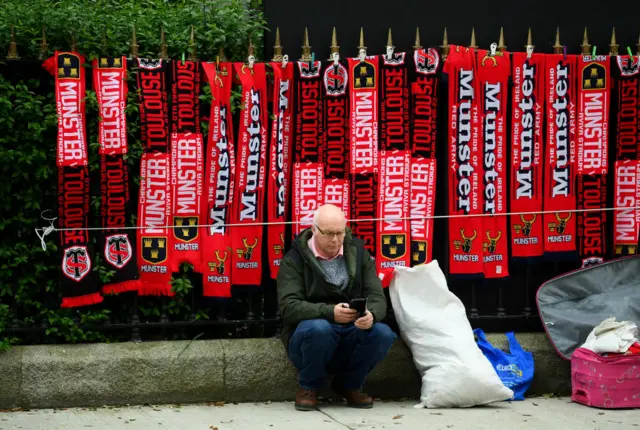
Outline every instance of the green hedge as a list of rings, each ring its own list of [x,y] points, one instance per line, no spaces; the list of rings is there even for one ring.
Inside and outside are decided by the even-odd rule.
[[[0,47],[7,49],[10,41],[10,25],[14,25],[19,56],[33,63],[0,60],[0,179],[0,351],[16,343],[29,342],[33,339],[8,338],[2,328],[16,319],[22,323],[44,325],[47,332],[43,342],[84,342],[117,340],[101,333],[83,330],[78,326],[107,320],[111,311],[115,320],[125,320],[129,310],[123,302],[110,311],[107,306],[92,310],[82,309],[63,310],[59,308],[60,293],[58,285],[59,268],[54,234],[47,236],[47,250],[43,251],[33,229],[45,225],[41,217],[42,210],[50,209],[55,217],[56,183],[55,153],[57,124],[54,96],[51,90],[44,91],[41,84],[39,62],[42,25],[46,27],[48,50],[45,59],[56,50],[69,50],[72,36],[76,39],[76,49],[90,59],[100,55],[129,55],[132,27],[135,23],[140,56],[158,57],[160,50],[160,27],[164,27],[169,58],[179,58],[187,51],[192,24],[195,29],[198,59],[214,60],[221,46],[230,60],[241,61],[246,58],[249,36],[255,47],[255,55],[260,58],[265,23],[260,5],[241,0],[222,1],[202,0],[140,0],[127,2],[116,0],[4,0],[0,12]],[[181,319],[208,317],[206,309],[192,309],[185,297],[192,287],[186,268],[185,273],[172,281],[177,298],[170,300],[140,298],[139,311],[142,318],[160,317],[161,313]],[[132,175],[137,176],[141,146],[139,135],[138,98],[130,91],[128,103],[129,162]],[[92,175],[98,170],[96,98],[94,91],[87,89],[87,125]],[[92,189],[92,213],[96,221],[100,203],[98,193]],[[112,274],[98,261],[95,267],[104,282]]]

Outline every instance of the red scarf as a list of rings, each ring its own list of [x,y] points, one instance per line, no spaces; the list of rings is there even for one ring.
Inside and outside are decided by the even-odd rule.
[[[167,152],[169,136],[168,104],[167,100],[166,77],[166,62],[160,59],[159,60],[138,58],[138,67],[137,82],[140,93],[140,111],[141,133],[142,140],[146,151],[154,151]]]
[[[93,82],[97,97],[99,113],[99,126],[98,137],[100,145],[99,152],[101,159],[101,209],[102,227],[108,229],[101,232],[99,242],[105,260],[115,272],[109,283],[101,287],[104,294],[114,294],[137,290],[140,284],[137,266],[135,233],[122,228],[126,226],[129,215],[130,198],[128,166],[123,157],[127,152],[126,104],[128,90],[126,78],[126,57],[102,58],[93,61]]]
[[[616,56],[617,72],[617,116],[614,206],[627,209],[614,212],[614,256],[638,254],[637,250],[639,230],[640,210],[636,209],[640,204],[640,159],[638,155],[640,147],[640,57]]]
[[[203,172],[203,141],[200,125],[199,95],[200,91],[200,71],[198,62],[186,61],[172,61],[172,88],[171,155],[172,217],[174,250],[171,262],[173,272],[179,272],[181,262],[193,265],[195,272],[202,273],[201,236],[199,228],[190,226],[200,225],[201,216],[202,190],[204,185]]]
[[[270,159],[268,183],[268,199],[267,212],[268,222],[275,223],[268,226],[268,254],[271,278],[276,279],[281,260],[285,251],[285,227],[284,223],[288,218],[290,175],[291,142],[293,131],[292,117],[293,113],[293,81],[294,65],[288,62],[283,69],[281,61],[271,63],[274,75],[273,102],[273,114],[270,150]]]
[[[321,98],[322,94],[321,61],[309,62],[298,61],[296,65],[296,77],[295,81],[296,91],[295,99],[296,107],[296,126],[292,190],[293,200],[292,217],[293,225],[292,232],[294,236],[312,225],[314,213],[317,208],[323,205],[324,191],[323,181],[322,154],[323,146],[321,142],[323,105]]]
[[[232,248],[230,229],[227,224],[231,223],[234,197],[235,163],[235,155],[230,97],[232,86],[232,63],[219,63],[220,73],[213,63],[201,63],[211,87],[212,99],[206,159],[205,193],[203,197],[203,218],[208,226],[204,231],[202,239],[203,297],[231,297],[231,262]]]
[[[268,125],[265,63],[255,63],[252,69],[241,63],[236,63],[234,66],[242,84],[242,105],[238,143],[238,156],[233,217],[234,223],[244,225],[232,228],[232,240],[233,260],[232,277],[234,285],[245,285],[260,286],[263,260],[262,256],[263,225],[253,225],[264,222],[264,205],[267,140],[267,129]]]
[[[351,210],[352,228],[354,235],[364,240],[365,247],[371,255],[376,255],[376,222],[370,220],[377,217],[377,204],[379,197],[377,193],[377,175],[379,167],[378,152],[378,84],[378,77],[379,69],[378,56],[369,56],[362,62],[357,58],[348,58],[349,81],[351,126],[350,141],[350,171],[352,175],[351,194],[351,199],[353,203]]]
[[[60,228],[71,229],[60,232],[60,245],[59,249],[61,265],[60,282],[63,296],[61,307],[66,308],[84,306],[102,302],[104,298],[100,295],[99,280],[92,264],[93,247],[87,230],[89,207],[89,173],[87,165],[87,157],[85,123],[85,83],[84,56],[74,52],[60,52],[56,51],[53,56],[44,62],[43,67],[55,77],[55,87],[58,123],[57,165],[58,169],[58,215]]]
[[[484,217],[482,234],[483,248],[484,276],[488,279],[508,277],[508,246],[507,217],[498,215],[507,213],[507,103],[509,91],[510,61],[508,54],[499,53],[491,57],[486,50],[479,50],[477,60],[478,93],[479,113],[481,120],[479,130],[482,153],[481,169],[484,183],[482,213],[489,216]]]
[[[347,90],[349,83],[348,71],[343,62],[339,62],[335,67],[332,61],[325,65],[323,84],[323,118],[324,122],[323,129],[323,141],[324,193],[323,200],[324,204],[332,204],[342,209],[345,214],[349,214],[351,205],[350,195],[349,172],[350,165],[349,136],[350,131],[349,120],[349,103]]]
[[[377,223],[377,250],[376,263],[378,276],[381,278],[383,287],[389,287],[395,266],[410,267],[409,239],[409,206],[411,153],[409,149],[409,102],[407,69],[405,65],[405,52],[382,56],[383,62],[380,75],[381,94],[380,101],[380,128],[381,148],[378,175],[379,180],[378,217],[384,219]]]
[[[593,209],[606,208],[606,185],[608,170],[608,124],[610,104],[610,77],[609,56],[601,56],[579,55],[578,60],[578,109],[577,170],[578,178],[577,185],[578,209]],[[606,255],[606,211],[598,212],[578,212],[578,226],[579,250],[583,267],[602,263]]]
[[[543,208],[544,132],[543,127],[545,99],[544,77],[545,73],[545,54],[532,54],[530,59],[526,53],[512,53],[513,69],[512,116],[512,140],[511,155],[512,159],[510,205],[510,212],[542,212]],[[522,215],[511,215],[511,252],[514,259],[523,259],[542,256],[544,251],[543,232],[543,216],[536,214]]]
[[[160,152],[143,152],[141,160],[140,173],[140,198],[138,210],[138,225],[145,228],[138,229],[138,245],[139,253],[138,258],[141,286],[139,290],[139,295],[159,295],[172,296],[176,294],[171,290],[171,256],[173,248],[173,237],[168,228],[162,228],[169,225],[171,209],[170,155]]]
[[[449,175],[449,215],[464,215],[449,220],[450,275],[480,276],[483,272],[482,243],[483,222],[481,217],[466,217],[482,213],[483,199],[480,176],[482,172],[479,135],[478,92],[474,51],[468,48],[452,45],[450,54],[445,63],[444,72],[449,74],[449,153],[451,169]]]
[[[545,69],[547,94],[547,136],[545,158],[549,168],[545,168],[545,188],[544,211],[551,211],[555,213],[544,213],[544,224],[545,253],[566,253],[569,258],[576,250],[576,214],[568,211],[576,210],[576,192],[575,188],[576,166],[575,152],[576,148],[576,88],[575,84],[576,62],[576,55],[548,54],[546,56]]]
[[[426,264],[432,260],[434,215],[436,182],[436,166],[435,149],[438,101],[437,93],[440,58],[436,49],[416,49],[413,56],[415,72],[415,77],[411,84],[411,170],[410,174],[411,258],[411,266]]]

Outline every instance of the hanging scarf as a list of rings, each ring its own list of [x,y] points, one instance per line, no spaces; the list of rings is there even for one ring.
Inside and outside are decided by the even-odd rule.
[[[137,84],[140,95],[140,111],[141,133],[142,140],[146,151],[154,151],[167,152],[169,140],[169,131],[168,108],[166,82],[166,62],[160,59],[156,60],[152,59],[137,58],[138,64]]]
[[[241,63],[235,63],[235,69],[242,84],[242,105],[238,143],[238,156],[233,217],[234,223],[244,225],[232,228],[232,249],[236,251],[233,256],[232,280],[234,285],[248,285],[257,286],[261,284],[262,265],[263,260],[262,255],[263,226],[254,224],[264,222],[264,210],[265,178],[267,144],[267,101],[265,63],[255,63],[252,69]]]
[[[126,104],[127,100],[126,57],[100,58],[93,61],[93,82],[97,97],[99,113],[99,129],[98,134],[101,163],[101,215],[103,231],[99,235],[100,248],[103,252],[103,257],[110,269],[115,271],[110,281],[102,287],[103,294],[114,294],[137,290],[140,284],[138,274],[134,233],[124,229],[130,216],[129,210],[130,200],[128,165],[123,156],[127,151]]]
[[[547,93],[547,136],[545,156],[546,163],[545,174],[544,211],[554,211],[554,213],[544,213],[544,227],[545,253],[553,253],[552,258],[557,258],[559,253],[570,259],[576,250],[576,217],[574,212],[576,208],[575,171],[576,125],[575,115],[576,99],[575,75],[576,67],[576,55],[547,54],[545,64],[545,74]]]
[[[544,119],[545,93],[544,81],[545,71],[545,54],[532,54],[529,59],[526,53],[512,53],[513,69],[512,116],[512,146],[510,151],[512,162],[510,186],[510,212],[543,212],[543,203],[544,137],[543,123]],[[514,259],[527,259],[542,256],[544,251],[543,232],[543,216],[536,214],[511,215],[511,254]]]
[[[323,84],[323,143],[324,191],[323,200],[324,204],[332,204],[342,209],[345,214],[349,214],[351,205],[350,195],[349,172],[350,165],[349,136],[350,129],[348,120],[349,116],[349,103],[347,90],[349,83],[348,72],[343,61],[339,61],[335,67],[332,60],[325,65]]]
[[[273,100],[273,114],[270,150],[270,158],[268,182],[268,194],[267,215],[269,223],[276,223],[268,225],[268,255],[271,279],[276,279],[281,261],[285,252],[285,227],[284,222],[288,220],[289,197],[291,153],[291,142],[293,131],[292,117],[293,113],[293,81],[294,65],[288,62],[283,69],[281,61],[271,63],[274,75]]]
[[[481,217],[467,217],[482,213],[483,201],[481,178],[482,171],[479,134],[480,127],[478,109],[478,90],[475,66],[475,53],[472,49],[451,45],[451,52],[446,61],[444,72],[449,74],[449,152],[451,167],[449,175],[449,215],[463,215],[463,217],[450,218],[449,223],[450,275],[479,276],[483,273],[482,242],[483,223]]]
[[[206,153],[205,200],[203,217],[208,227],[204,230],[202,239],[203,297],[231,297],[231,265],[232,245],[230,229],[227,225],[231,223],[232,210],[234,201],[235,155],[231,107],[232,71],[232,63],[219,63],[219,73],[214,63],[201,63],[210,84],[212,96],[208,141]]]
[[[578,110],[577,169],[578,179],[577,183],[578,209],[593,209],[606,208],[606,186],[608,170],[608,124],[610,104],[610,75],[609,56],[601,56],[579,55],[578,60]],[[595,212],[579,212],[577,218],[580,256],[584,267],[602,263],[606,255],[606,211]]]
[[[415,75],[412,80],[411,87],[411,121],[411,170],[410,174],[411,260],[412,266],[428,263],[433,259],[433,219],[435,207],[436,175],[436,135],[438,100],[437,92],[440,57],[436,49],[429,48],[414,50],[413,60]]]
[[[498,53],[494,56],[489,56],[487,50],[479,50],[477,60],[478,98],[480,121],[480,144],[482,149],[481,166],[483,187],[482,214],[489,215],[482,219],[483,228],[482,232],[484,273],[484,277],[488,279],[509,277],[508,264],[507,216],[499,216],[507,212],[507,103],[509,91],[510,65],[509,53]]]
[[[201,216],[202,190],[204,185],[203,172],[203,145],[200,122],[199,96],[200,90],[200,71],[198,62],[188,61],[172,61],[172,76],[171,160],[172,206],[173,241],[174,245],[171,263],[173,272],[179,272],[181,263],[188,263],[194,266],[194,272],[202,273],[201,236],[199,228],[193,226],[200,225]]]
[[[616,56],[617,72],[617,104],[616,155],[614,193],[614,206],[620,208],[629,208],[614,212],[614,253],[616,257],[620,256],[637,254],[640,212],[637,208],[640,204],[640,160],[638,156],[640,148],[640,57]]]
[[[143,152],[141,159],[140,172],[140,199],[138,209],[139,226],[144,228],[138,229],[138,247],[139,251],[138,260],[141,285],[138,291],[139,295],[172,296],[176,294],[171,290],[171,256],[173,248],[173,236],[168,228],[171,211],[170,155],[160,152]]]
[[[380,101],[380,141],[382,149],[379,156],[379,165],[378,176],[379,180],[378,217],[383,219],[377,223],[377,253],[376,260],[377,272],[382,282],[383,287],[389,287],[395,266],[406,267],[410,266],[409,241],[409,215],[410,171],[411,153],[409,149],[409,94],[407,69],[405,65],[405,52],[382,56],[382,65],[380,75],[381,96]]]
[[[369,56],[362,62],[357,58],[348,58],[348,64],[350,87],[350,119],[351,123],[350,172],[352,174],[351,197],[353,203],[351,208],[352,230],[354,235],[364,240],[365,247],[373,257],[376,253],[376,222],[371,219],[377,218],[377,203],[379,198],[377,185],[379,164],[378,155],[378,112],[379,108],[378,99],[378,85],[379,61],[378,56]]]
[[[102,302],[104,298],[100,295],[99,280],[92,263],[93,248],[87,229],[90,198],[89,193],[89,178],[86,142],[85,113],[85,83],[84,56],[74,52],[60,52],[56,51],[53,56],[44,62],[43,67],[55,77],[55,88],[58,122],[57,164],[58,170],[58,209],[59,227],[67,230],[60,232],[60,247],[61,270],[60,283],[63,296],[61,307],[66,308],[85,306]]]
[[[295,100],[296,108],[295,113],[296,123],[295,144],[292,186],[293,203],[292,214],[293,227],[291,232],[294,236],[312,225],[315,210],[323,204],[324,193],[322,159],[322,153],[323,147],[321,143],[323,106],[321,98],[322,94],[321,61],[309,62],[299,61],[296,68],[297,72],[295,82],[296,91]]]

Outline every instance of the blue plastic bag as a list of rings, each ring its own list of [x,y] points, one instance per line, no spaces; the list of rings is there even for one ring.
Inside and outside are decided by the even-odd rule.
[[[491,363],[503,384],[514,392],[514,398],[511,400],[524,400],[524,394],[528,389],[533,379],[534,373],[534,365],[533,354],[522,349],[513,332],[505,333],[508,340],[510,353],[507,353],[498,348],[495,348],[488,340],[483,330],[478,328],[473,331],[477,338],[477,344],[484,355]]]

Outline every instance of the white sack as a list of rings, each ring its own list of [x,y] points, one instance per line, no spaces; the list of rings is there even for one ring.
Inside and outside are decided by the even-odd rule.
[[[626,321],[616,322],[616,318],[612,317],[603,321],[592,330],[582,347],[590,350],[598,354],[609,353],[626,353],[629,348],[637,341],[638,331],[636,324],[630,321]]]
[[[471,325],[466,316],[464,305],[447,287],[446,279],[436,260],[427,264],[410,268],[404,267],[396,267],[390,287],[390,297],[402,338],[411,350],[414,363],[422,377],[421,406],[426,408],[467,407],[512,399],[513,391],[504,386],[490,363],[476,345]]]

